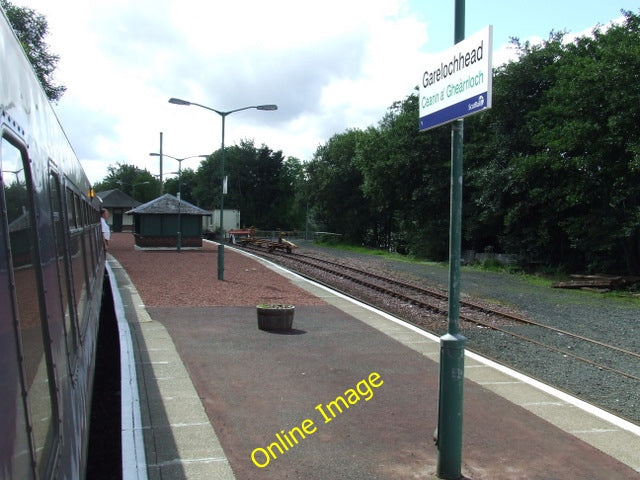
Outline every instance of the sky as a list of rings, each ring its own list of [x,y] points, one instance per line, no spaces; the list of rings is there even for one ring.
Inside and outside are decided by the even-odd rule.
[[[169,104],[171,96],[223,111],[263,104],[278,104],[278,111],[245,110],[228,115],[225,121],[225,146],[236,145],[246,139],[307,162],[319,147],[336,134],[377,125],[393,102],[405,99],[418,84],[430,56],[446,50],[454,44],[454,0],[324,0],[320,2],[296,0],[11,0],[13,4],[35,9],[47,18],[50,32],[46,39],[51,51],[60,57],[54,81],[68,88],[54,109],[92,183],[105,179],[110,165],[129,164],[159,174],[159,159],[148,154],[159,152],[161,131],[163,154],[179,158],[208,154],[220,148],[222,139],[221,116],[204,108]],[[537,3],[530,0],[465,0],[465,34],[469,36],[488,25],[493,25],[493,63],[494,67],[514,57],[509,38],[539,42],[555,30],[580,36],[621,16],[621,9],[640,13],[640,0],[564,0]],[[177,162],[164,157],[164,174],[178,170]],[[200,159],[184,160],[182,168],[197,168]]]

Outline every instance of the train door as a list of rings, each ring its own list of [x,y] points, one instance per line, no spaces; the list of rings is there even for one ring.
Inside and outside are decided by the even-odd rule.
[[[34,478],[30,467],[34,464],[40,478],[47,478],[53,471],[58,444],[59,424],[49,337],[43,314],[44,303],[35,225],[34,198],[26,149],[20,142],[7,131],[3,131],[0,147],[0,162],[2,173],[2,190],[0,194],[0,203],[2,207],[2,254],[0,258],[1,292],[3,313],[0,317],[2,333],[2,369],[0,376],[2,383],[2,432],[0,436],[2,461],[2,471],[19,471],[13,478]]]
[[[14,320],[16,316],[15,298],[12,294],[13,276],[10,266],[11,256],[10,252],[8,212],[5,198],[17,193],[19,187],[13,186],[17,179],[18,171],[13,161],[8,162],[4,139],[0,151],[0,184],[2,188],[0,194],[0,363],[2,370],[0,374],[0,409],[2,413],[0,419],[0,472],[7,474],[9,478],[33,478],[31,467],[32,461],[25,401],[21,394],[22,388],[22,366],[19,360],[22,356],[18,327]]]

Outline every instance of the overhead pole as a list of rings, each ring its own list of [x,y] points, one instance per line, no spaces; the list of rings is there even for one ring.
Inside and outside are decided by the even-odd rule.
[[[440,338],[441,345],[440,358],[440,380],[437,441],[438,450],[437,467],[438,477],[444,479],[459,479],[463,476],[461,471],[462,459],[463,394],[464,378],[464,359],[466,338],[460,334],[460,286],[461,236],[463,167],[463,119],[453,120],[451,131],[450,237],[449,252],[449,289],[448,312],[448,332]],[[455,17],[454,44],[460,43],[465,37],[465,0],[455,0]]]
[[[163,132],[160,132],[159,156],[159,170],[160,192],[160,196],[162,196],[163,192],[163,137]]]
[[[224,208],[224,200],[225,190],[224,186],[225,182],[224,180],[225,164],[225,122],[226,116],[231,112],[218,112],[221,116],[222,120],[221,160],[220,164],[221,184],[220,207],[220,212],[219,216],[220,224],[220,236],[218,250],[218,268],[217,272],[218,280],[224,280],[224,247],[225,239],[223,218]]]

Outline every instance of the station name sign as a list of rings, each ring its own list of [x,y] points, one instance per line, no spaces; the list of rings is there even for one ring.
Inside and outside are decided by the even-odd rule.
[[[467,38],[446,51],[435,56],[424,71],[420,81],[419,98],[420,105],[419,114],[419,130],[423,131],[478,112],[491,107],[492,71],[492,26],[487,26],[482,30]]]

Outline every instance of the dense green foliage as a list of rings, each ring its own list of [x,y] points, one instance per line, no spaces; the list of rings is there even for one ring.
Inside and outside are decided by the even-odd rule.
[[[244,226],[254,226],[264,229],[291,229],[296,228],[304,223],[301,213],[294,203],[296,198],[296,187],[304,174],[299,160],[293,158],[285,159],[281,151],[274,152],[266,146],[256,147],[252,141],[244,140],[240,144],[225,148],[225,174],[228,178],[226,195],[224,201],[225,208],[238,209],[241,213],[241,221]],[[219,208],[220,202],[222,182],[220,167],[222,150],[218,150],[201,163],[194,176],[193,199],[201,207],[207,209]]]
[[[464,120],[463,249],[517,254],[522,261],[572,271],[640,274],[640,16],[625,11],[625,22],[572,42],[564,42],[564,34],[554,33],[539,46],[513,40],[519,51],[518,60],[499,67],[493,74],[493,108]],[[448,248],[451,136],[450,127],[444,126],[425,132],[418,132],[418,97],[417,92],[393,104],[379,124],[364,130],[351,129],[333,136],[305,163],[246,140],[226,149],[225,172],[229,177],[229,188],[224,207],[241,209],[242,223],[266,229],[304,230],[310,218],[310,229],[341,233],[346,242],[405,253],[433,260],[446,260]],[[215,151],[196,171],[184,170],[182,178],[183,198],[209,210],[220,205],[220,151]],[[164,191],[177,192],[176,179],[166,181]],[[130,185],[144,181],[137,177],[124,181]]]
[[[49,52],[45,39],[48,32],[48,23],[45,17],[31,8],[14,6],[7,0],[0,0],[0,5],[5,12],[8,20],[16,34],[49,100],[54,101],[59,100],[66,91],[66,87],[54,83],[53,76],[59,57]]]
[[[564,34],[552,33],[543,45],[517,44],[520,59],[498,68],[494,73],[493,109],[465,120],[465,173],[463,249],[500,251],[519,255],[523,263],[540,263],[573,271],[599,271],[640,273],[640,30],[640,17],[625,11],[625,22],[571,43],[564,42]],[[328,218],[316,217],[320,224],[345,234],[347,240],[392,250],[405,251],[436,260],[446,260],[448,237],[450,129],[446,126],[422,133],[417,131],[417,94],[393,105],[377,127],[335,135],[326,145],[320,147],[307,168],[316,210]]]
[[[475,241],[484,238],[485,244],[522,256],[525,260],[541,262],[571,270],[640,273],[640,126],[637,122],[640,118],[640,17],[626,12],[626,23],[565,44],[561,34],[554,34],[541,46],[520,45],[521,59],[496,71],[494,82],[494,108],[485,115],[468,121],[473,133],[469,135],[467,155],[471,197],[467,204],[480,222],[476,224],[467,216],[467,226]]]

